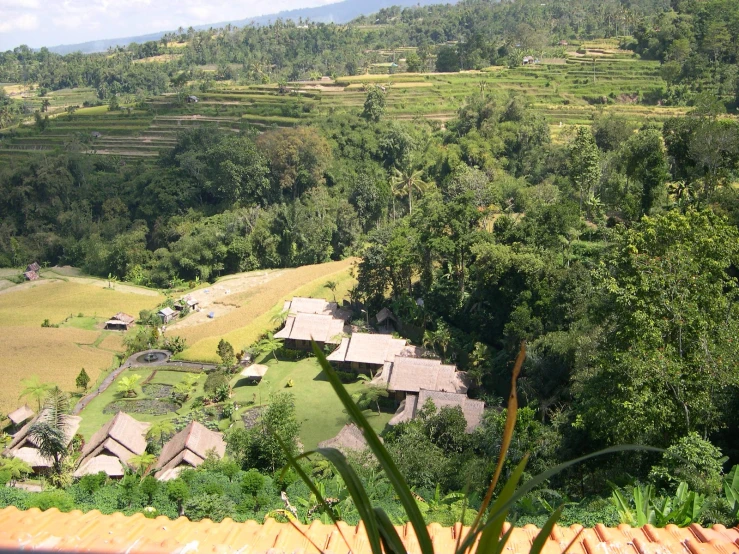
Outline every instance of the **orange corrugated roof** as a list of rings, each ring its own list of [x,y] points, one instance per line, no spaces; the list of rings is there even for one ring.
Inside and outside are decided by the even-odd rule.
[[[121,514],[103,515],[99,511],[61,513],[54,508],[42,513],[37,508],[22,512],[13,506],[0,510],[0,549],[18,549],[75,552],[124,553],[128,554],[197,553],[282,554],[319,552],[304,536],[290,524],[276,522],[270,519],[263,525],[255,522],[237,523],[229,519],[217,524],[207,520],[192,522],[184,518],[170,520],[165,517],[147,519],[141,513],[128,517]],[[739,554],[739,528],[730,529],[717,525],[710,529],[694,525],[681,529],[672,525],[660,530],[649,525],[637,530],[624,524],[615,529],[598,525],[592,529],[584,529],[580,526],[555,527],[543,550],[545,554]],[[325,552],[330,551],[334,554],[368,554],[369,546],[362,526],[341,525],[349,546],[343,540],[334,526],[314,522],[300,528]],[[505,550],[507,554],[527,554],[539,530],[531,525],[514,530]],[[437,553],[447,554],[454,551],[458,527],[446,528],[431,523],[429,530]],[[411,554],[418,553],[418,545],[411,526],[398,527],[399,534]]]

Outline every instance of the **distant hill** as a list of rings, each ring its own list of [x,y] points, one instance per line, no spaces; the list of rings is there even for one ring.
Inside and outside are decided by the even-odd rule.
[[[197,30],[222,27],[228,24],[240,27],[251,25],[267,25],[277,19],[289,20],[308,19],[314,22],[333,23],[346,23],[360,16],[375,13],[381,9],[396,6],[404,7],[437,4],[455,4],[456,0],[346,0],[318,7],[296,9],[239,20],[226,21],[193,27]],[[165,33],[173,31],[164,30],[159,32],[143,35],[110,39],[105,39],[76,44],[55,46],[47,48],[52,52],[62,54],[74,52],[90,53],[106,51],[109,47],[124,46],[133,43],[140,43],[160,39]]]

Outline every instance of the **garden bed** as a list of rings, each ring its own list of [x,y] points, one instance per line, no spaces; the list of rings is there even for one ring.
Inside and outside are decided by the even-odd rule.
[[[152,398],[159,399],[163,399],[171,397],[174,388],[172,385],[157,383],[153,383],[149,384],[146,384],[141,387],[145,395]]]
[[[103,410],[103,414],[114,414],[120,411],[131,414],[165,415],[169,413],[174,412],[179,408],[179,405],[171,401],[160,399],[139,399],[137,400],[120,400],[109,403]]]

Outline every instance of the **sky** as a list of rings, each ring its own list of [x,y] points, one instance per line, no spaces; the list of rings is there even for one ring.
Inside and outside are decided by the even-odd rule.
[[[243,19],[292,9],[325,5],[337,0],[69,0],[0,0],[0,52],[25,44],[31,47],[52,46],[139,35],[225,21]]]

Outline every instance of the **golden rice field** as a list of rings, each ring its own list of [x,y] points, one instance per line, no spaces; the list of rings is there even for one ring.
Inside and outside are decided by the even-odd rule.
[[[250,345],[274,325],[271,320],[280,310],[285,300],[295,296],[312,296],[333,300],[333,293],[323,286],[329,279],[337,282],[336,297],[339,302],[346,297],[347,291],[354,286],[355,281],[350,272],[356,260],[350,259],[337,262],[280,270],[279,275],[262,284],[230,297],[228,302],[239,307],[206,323],[195,326],[176,328],[171,333],[185,337],[189,346],[177,359],[192,360],[207,362],[219,362],[216,352],[217,345],[221,338],[230,342],[237,350]],[[219,284],[227,284],[229,279],[237,279],[238,275],[219,280]]]
[[[86,316],[107,317],[119,311],[137,315],[139,311],[157,306],[164,299],[161,294],[145,289],[134,292],[134,287],[112,290],[104,288],[102,280],[86,279],[82,283],[53,279],[43,279],[36,282],[18,285],[0,291],[0,376],[0,413],[10,411],[19,405],[18,396],[22,388],[20,380],[37,374],[42,381],[56,384],[65,390],[75,390],[75,377],[83,366],[94,383],[101,371],[112,367],[115,352],[122,351],[122,335],[116,333],[70,327],[42,328],[41,323],[48,318],[51,324],[61,323],[68,316],[82,313]]]

